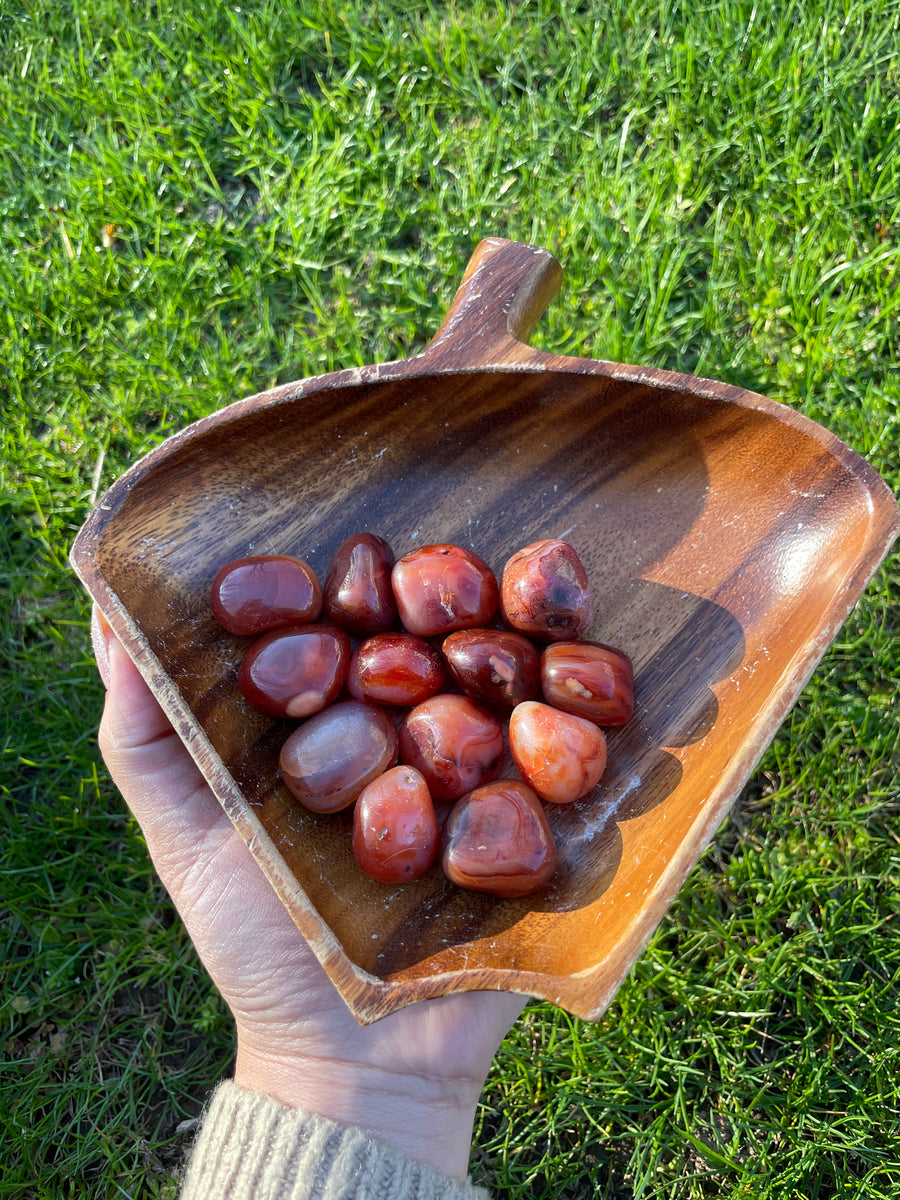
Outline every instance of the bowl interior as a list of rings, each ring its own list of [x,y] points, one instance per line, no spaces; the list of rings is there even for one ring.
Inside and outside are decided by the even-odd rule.
[[[521,988],[579,1009],[561,981],[601,971],[600,992],[627,971],[840,623],[835,606],[854,577],[872,514],[867,492],[828,440],[767,410],[730,402],[702,387],[670,386],[561,369],[477,370],[344,383],[239,408],[171,449],[137,479],[100,532],[95,549],[97,569],[163,668],[153,686],[175,688],[270,841],[262,857],[274,854],[303,893],[280,888],[288,907],[314,910],[355,968],[378,981],[401,982],[465,971],[469,987],[492,971],[521,973]],[[446,882],[437,867],[413,884],[392,888],[366,879],[351,861],[348,814],[319,818],[294,803],[277,777],[277,754],[289,727],[252,710],[236,690],[237,667],[249,641],[226,634],[212,620],[207,595],[220,565],[250,553],[296,553],[323,575],[336,546],[359,529],[382,534],[399,556],[420,544],[442,541],[473,547],[499,573],[511,552],[541,537],[564,537],[579,550],[593,585],[596,617],[588,637],[622,647],[635,661],[637,706],[632,722],[609,735],[609,768],[591,797],[549,813],[562,856],[554,883],[534,897],[504,901],[464,892]],[[579,1005],[583,1016],[598,1011],[598,996]]]

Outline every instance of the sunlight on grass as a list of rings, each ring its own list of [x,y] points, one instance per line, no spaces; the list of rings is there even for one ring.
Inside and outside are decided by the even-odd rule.
[[[439,323],[475,243],[492,234],[536,243],[556,253],[566,271],[563,289],[534,338],[550,350],[713,376],[772,396],[827,426],[900,487],[900,151],[900,12],[886,0],[722,1],[660,6],[579,3],[367,5],[94,1],[40,6],[0,1],[0,271],[3,416],[0,456],[3,757],[3,1196],[174,1196],[193,1117],[232,1059],[230,1024],[149,866],[138,834],[100,766],[94,737],[102,694],[89,652],[87,603],[66,565],[71,539],[103,487],[169,433],[239,397],[303,376],[419,351]],[[545,1005],[532,1005],[505,1044],[484,1092],[472,1170],[497,1196],[784,1200],[889,1200],[900,1189],[900,901],[897,562],[885,563],[604,1020],[591,1027]]]

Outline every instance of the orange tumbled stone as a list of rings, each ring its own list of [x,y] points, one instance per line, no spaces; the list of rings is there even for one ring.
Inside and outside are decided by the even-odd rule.
[[[516,765],[527,782],[542,799],[555,804],[571,803],[590,792],[602,776],[607,762],[606,740],[602,731],[592,722],[535,701],[528,701],[517,706],[511,715],[509,729],[509,745]]]

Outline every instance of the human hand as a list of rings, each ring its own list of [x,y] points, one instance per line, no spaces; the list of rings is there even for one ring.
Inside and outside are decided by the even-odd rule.
[[[375,1137],[452,1178],[466,1178],[475,1110],[494,1053],[524,1004],[523,997],[497,992],[469,992],[418,1003],[365,1027],[356,1022],[206,783],[128,655],[95,608],[93,629],[98,665],[108,690],[99,736],[100,747],[112,777],[142,829],[153,861],[212,979],[231,1010],[237,1026],[236,1084],[269,1095],[283,1104],[371,1130]]]

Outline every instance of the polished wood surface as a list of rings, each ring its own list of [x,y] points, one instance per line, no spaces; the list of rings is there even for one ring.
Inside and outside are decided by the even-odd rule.
[[[527,347],[525,340],[562,280],[557,261],[537,248],[491,238],[479,245],[444,323],[424,353],[410,359],[303,380],[237,402],[167,440],[118,480],[87,520],[71,552],[76,571],[148,681],[225,808],[359,1021],[369,1022],[414,1001],[464,989],[504,989],[542,997],[590,1020],[601,1015],[898,533],[900,513],[886,487],[865,461],[821,427],[767,399],[727,385],[657,370],[550,355]],[[474,548],[499,573],[511,552],[542,537],[565,537],[581,554],[594,590],[595,618],[588,637],[623,648],[636,664],[636,712],[629,725],[610,731],[608,772],[588,799],[548,810],[562,863],[548,889],[524,900],[500,900],[456,889],[435,868],[413,884],[394,887],[367,880],[352,863],[348,813],[323,818],[301,809],[278,780],[276,756],[290,726],[249,709],[236,688],[237,667],[248,641],[223,632],[211,618],[209,585],[223,562],[254,553],[297,554],[324,577],[331,555],[345,537],[363,529],[386,537],[399,557],[421,543],[450,542]]]

